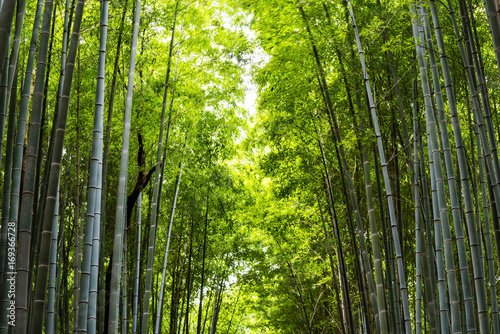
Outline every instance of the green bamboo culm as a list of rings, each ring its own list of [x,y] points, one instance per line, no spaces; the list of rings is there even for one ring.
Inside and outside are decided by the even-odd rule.
[[[8,68],[6,62],[4,65],[6,75],[2,75],[0,89],[4,88],[0,95],[0,164],[2,160],[3,146],[3,142],[5,130],[5,124],[6,116],[14,79],[14,75],[17,67],[19,55],[21,35],[26,11],[26,0],[18,1],[14,36],[12,40],[12,49],[9,57],[7,52],[4,56],[8,57]],[[1,87],[4,83],[5,87]]]
[[[4,76],[0,81],[0,163],[2,162],[5,130],[5,126],[7,118],[8,108],[8,94],[7,90],[8,82],[8,76]],[[3,61],[5,67],[8,67],[9,59],[8,60],[8,53],[6,58]]]
[[[21,319],[27,319],[28,299],[28,279],[30,267],[29,263],[31,244],[31,231],[32,217],[30,208],[29,212],[20,211],[18,247],[18,254],[16,266],[17,270],[16,283],[16,318]],[[36,51],[41,19],[43,10],[43,0],[38,0],[36,10],[32,33],[24,82],[21,93],[20,110],[20,117],[24,118],[28,111],[31,92],[30,91]],[[27,323],[24,321],[16,324],[16,333],[27,333]],[[29,196],[25,200],[23,195],[22,207],[24,202],[29,200]],[[24,205],[28,204],[27,201]]]
[[[446,292],[443,290],[443,299],[446,307],[441,310],[440,305],[441,294],[438,299],[437,285],[438,287],[437,270],[438,265],[443,268],[442,247],[441,235],[439,227],[439,214],[434,215],[434,222],[431,218],[431,207],[428,194],[429,194],[428,179],[425,166],[425,159],[423,145],[422,132],[420,123],[419,122],[417,141],[418,141],[419,157],[421,176],[423,208],[423,213],[422,217],[425,222],[426,233],[426,241],[428,252],[428,263],[424,262],[424,270],[428,267],[428,271],[424,271],[426,283],[427,282],[425,293],[427,297],[427,310],[429,314],[430,320],[430,329],[431,333],[437,334],[441,328],[440,319],[437,315],[442,310],[444,316],[448,317]],[[435,238],[437,242],[435,251],[431,224],[437,229],[435,234],[440,236]],[[418,94],[417,85],[417,80],[414,78],[414,92],[415,100]],[[432,193],[432,199],[434,202],[435,194],[435,183],[432,183],[431,189]],[[434,178],[434,173],[432,168],[430,168],[430,176],[432,181]],[[429,164],[432,164],[432,154],[429,157]],[[444,282],[444,269],[442,276]],[[418,104],[418,99],[413,102]]]
[[[100,2],[101,17],[100,22],[100,40],[97,82],[95,101],[94,123],[88,192],[87,201],[87,209],[85,229],[85,236],[81,271],[79,309],[78,330],[92,333],[96,332],[97,322],[97,295],[100,243],[100,216],[102,177],[103,135],[103,117],[105,86],[105,60],[107,36],[108,16],[108,12],[109,0],[104,0]]]
[[[58,188],[57,194],[52,235],[52,244],[50,252],[49,284],[48,293],[46,325],[46,334],[52,334],[57,331],[57,323],[55,319],[55,301],[56,279],[56,266],[58,249],[57,245],[58,237],[59,211],[60,190]]]
[[[18,128],[16,139],[16,145],[14,153],[13,178],[9,216],[9,226],[18,226],[19,233],[24,232],[25,226],[31,225],[35,183],[38,152],[38,146],[44,90],[45,73],[48,54],[50,32],[53,7],[53,1],[46,1],[43,13],[43,23],[41,32],[36,71],[36,76],[33,95],[33,100],[28,137],[28,144],[22,190],[23,191],[22,202],[20,195],[25,137],[25,132],[28,113],[29,97],[25,104],[21,100],[21,105]],[[25,247],[30,248],[23,241],[28,241],[21,238],[18,249],[22,252],[21,247]],[[0,317],[0,327],[4,328],[5,317]],[[24,298],[24,291],[19,298]],[[7,301],[6,297],[1,300]]]
[[[15,128],[17,124],[17,112],[16,103],[11,103],[9,109],[8,124],[6,146],[6,151],[4,167],[4,178],[3,191],[2,214],[2,218],[1,222],[2,226],[7,227],[9,219],[10,195],[12,176],[13,153],[14,149],[15,133]],[[15,99],[16,94],[12,94],[10,99]],[[6,243],[3,248],[4,250],[3,255],[5,257]],[[17,89],[17,85],[13,85],[13,89]]]
[[[444,244],[444,253],[451,314],[452,333],[458,332],[461,324],[459,297],[453,252],[451,229],[448,216],[447,200],[446,197],[443,170],[438,142],[438,136],[430,92],[430,86],[428,81],[426,60],[424,58],[424,35],[420,25],[421,16],[418,12],[419,10],[412,6],[413,20],[413,30],[420,73],[420,76],[424,99],[428,138],[428,143],[433,159],[433,166],[437,190],[437,202]],[[468,287],[465,279],[463,291],[466,300],[467,318],[467,329],[475,331],[475,324],[473,314],[473,306],[471,296],[470,280]],[[445,289],[444,285],[440,285],[440,290]],[[462,224],[459,221],[455,226]],[[444,319],[441,320],[443,326]]]
[[[52,125],[47,153],[45,156],[45,160],[42,180],[39,180],[41,172],[41,165],[42,159],[38,159],[37,174],[35,181],[35,190],[41,185],[39,194],[34,200],[36,201],[38,197],[38,203],[34,202],[34,210],[37,210],[32,222],[30,226],[34,226],[32,234],[38,236],[40,233],[40,228],[42,224],[43,214],[46,204],[45,199],[47,195],[48,180],[50,172],[50,168],[54,147],[54,141],[56,129],[58,121],[58,112],[54,112],[52,120]],[[66,60],[70,21],[69,14],[69,0],[66,0],[65,14],[64,19],[64,29],[62,42],[60,71],[55,110],[59,110],[59,107],[64,81]],[[36,249],[38,246],[39,236],[31,241],[31,250],[29,258],[30,268],[29,266],[28,281],[28,286],[33,285],[33,277],[35,262]],[[39,151],[40,150],[44,141],[40,141]],[[28,300],[31,296],[31,291],[28,291]],[[40,132],[41,139],[44,132]],[[54,30],[54,21],[53,23],[52,30]],[[56,21],[54,16],[52,20]],[[56,10],[52,15],[56,14]]]
[[[438,15],[434,1],[431,1],[431,8],[434,26],[443,75],[448,99],[448,104],[451,117],[460,174],[463,195],[465,207],[466,219],[473,270],[480,325],[481,332],[485,333],[489,332],[488,309],[486,294],[486,287],[484,277],[484,265],[481,257],[480,238],[477,234],[477,228],[474,216],[474,208],[467,161],[464,142],[460,125],[455,96],[449,68],[448,59],[446,53]],[[426,27],[426,32],[430,37],[430,26],[427,16],[424,16],[424,23]],[[434,53],[434,48],[429,43],[428,47],[430,54]],[[444,106],[441,106],[441,120],[444,120]],[[448,160],[451,160],[451,152],[448,152]],[[467,261],[466,254],[461,254],[460,258],[465,256],[465,261]],[[438,76],[436,67],[434,76]],[[449,187],[451,192],[452,187]]]
[[[458,198],[458,193],[455,179],[453,161],[449,136],[446,124],[446,117],[444,111],[444,105],[440,85],[440,80],[435,57],[434,50],[426,8],[422,8],[422,16],[424,21],[427,44],[431,66],[439,119],[441,125],[441,140],[443,147],[445,162],[445,168],[448,179],[448,185],[452,210],[452,214],[454,223],[462,285],[462,289],[464,296],[466,316],[466,322],[470,331],[476,330],[472,292],[465,243],[463,225]],[[471,248],[472,258],[480,258],[478,251],[480,251],[474,216],[474,209],[470,189],[465,182],[464,177],[468,178],[467,166],[461,166],[460,173],[462,177],[465,202],[466,206],[466,216],[469,235],[469,243]],[[475,289],[478,300],[478,309],[480,317],[480,325],[483,332],[487,332],[488,324],[488,319],[483,317],[486,309],[486,287],[484,283],[484,268],[480,262],[473,260],[473,267],[476,289]]]
[[[124,229],[123,238],[123,249],[122,272],[122,281],[123,287],[122,291],[121,314],[121,330],[122,334],[128,334],[128,310],[127,312],[128,303],[127,299],[128,295],[128,252],[128,230]],[[123,218],[126,219],[126,217]]]
[[[133,313],[132,326],[132,332],[133,334],[137,333],[138,311],[139,289],[140,267],[141,245],[141,239],[142,217],[142,192],[138,195],[137,206],[138,227],[137,238],[137,245],[136,266],[136,270],[134,282],[132,315]]]
[[[420,205],[419,172],[419,160],[418,141],[415,137],[414,141],[413,174],[412,189],[413,187],[413,198],[415,205],[415,266],[416,288],[415,333],[420,334],[422,333],[422,281],[421,277],[422,261],[422,248],[423,240],[422,220],[420,214],[421,207]],[[416,80],[414,80],[413,99],[413,132],[416,137],[419,133],[418,114],[418,105],[416,102]]]
[[[349,191],[349,196],[353,210],[356,224],[356,230],[361,250],[362,263],[360,264],[362,273],[366,278],[370,295],[370,299],[374,314],[377,331],[380,331],[380,316],[378,304],[375,284],[373,276],[372,267],[369,260],[364,230],[361,219],[358,202],[351,176],[350,169],[347,162],[344,146],[342,142],[336,114],[333,107],[323,68],[316,45],[313,38],[306,15],[302,6],[299,5],[298,8],[301,14],[307,30],[313,52],[314,58],[320,74],[320,84],[325,95],[325,101],[331,118],[334,124],[334,139],[339,146],[341,164],[344,172]]]
[[[103,141],[102,181],[100,204],[101,217],[100,240],[100,253],[104,254],[105,239],[106,235],[105,231],[107,215],[107,204],[108,174],[109,150],[111,138],[111,131],[114,105],[116,92],[116,88],[123,35],[125,20],[128,10],[128,5],[129,1],[125,0],[119,30],[118,39],[116,43],[116,51],[112,78],[108,104],[108,112],[107,116],[105,137]],[[97,317],[99,324],[99,333],[103,333],[107,325],[105,322],[105,304],[106,300],[105,275],[99,277],[98,312]],[[104,256],[100,256],[99,268],[104,268]]]
[[[176,179],[176,183],[174,196],[172,202],[169,221],[167,238],[167,242],[165,250],[163,267],[162,274],[162,278],[160,288],[160,297],[159,295],[157,310],[154,333],[159,334],[162,320],[163,307],[162,302],[163,302],[165,286],[166,274],[166,270],[168,258],[172,227],[174,218],[177,200],[179,190],[180,186],[184,161],[181,161],[179,168],[179,173]]]
[[[74,25],[68,55],[62,94],[58,112],[59,116],[58,120],[50,171],[47,193],[46,207],[43,220],[43,225],[41,241],[38,248],[38,264],[36,275],[36,281],[34,293],[33,307],[29,321],[29,329],[32,334],[36,334],[43,327],[43,322],[47,285],[49,259],[51,244],[51,238],[53,221],[53,217],[55,210],[55,200],[57,193],[57,187],[60,174],[61,164],[70,98],[71,89],[76,57],[78,48],[80,31],[84,8],[84,0],[78,0],[76,8]]]
[[[492,118],[491,109],[485,73],[480,52],[480,45],[475,42],[472,30],[470,16],[473,18],[471,11],[464,0],[460,0],[459,3],[462,25],[464,31],[463,36],[466,46],[467,55],[472,61],[470,69],[471,71],[476,73],[476,77],[484,113],[484,119],[486,126],[486,130],[489,140],[491,149],[491,153],[496,173],[497,181],[500,187],[500,180],[498,179],[500,175],[500,162],[498,154],[498,145]],[[500,233],[500,228],[496,226],[496,233]]]
[[[0,80],[5,72],[7,74],[7,67],[6,69],[5,64],[2,60],[7,57],[10,46],[10,36],[12,27],[12,23],[15,12],[16,4],[17,0],[5,0],[2,5],[0,9]]]
[[[409,307],[408,294],[402,256],[401,246],[395,213],[387,165],[376,112],[371,91],[370,83],[364,59],[363,52],[351,2],[350,0],[346,0],[348,4],[356,41],[361,64],[364,82],[368,99],[368,103],[370,108],[379,152],[380,160],[382,167],[383,175],[390,218],[391,227],[396,255],[401,297],[403,309],[403,313],[406,333],[408,334],[412,333],[412,327]],[[399,310],[394,311],[399,312]]]
[[[2,300],[1,295],[3,290],[4,282],[3,275],[5,262],[6,260],[8,236],[8,225],[10,205],[11,176],[9,176],[8,183],[8,191],[5,195],[9,196],[7,203],[3,202],[2,216],[6,218],[6,223],[1,225],[0,238],[0,278],[2,278],[0,281],[0,301]],[[5,118],[8,107],[7,92],[8,79],[5,75],[4,78],[0,78],[0,96],[2,108],[2,116],[4,120]],[[4,59],[5,66],[8,68],[9,59],[7,54],[7,58]],[[0,311],[0,315],[7,317],[6,311]],[[12,176],[12,160],[10,164],[11,171],[9,172]],[[13,140],[15,143],[15,133]],[[3,143],[3,136],[1,140]]]
[[[9,109],[9,121],[6,146],[6,156],[4,170],[4,182],[2,212],[2,226],[6,230],[8,230],[10,197],[13,156],[15,136],[15,129],[17,122],[17,110],[15,100],[16,100],[17,80],[17,72],[16,74],[16,81],[12,88],[15,91],[11,95],[11,101]],[[7,258],[7,240],[6,238],[3,256],[5,257],[4,262]],[[9,284],[3,283],[1,291],[7,290]],[[7,318],[7,312],[5,311],[1,313]],[[7,331],[7,325],[1,330],[5,332]],[[9,265],[9,271],[13,271]],[[8,293],[3,295],[8,297]],[[0,276],[3,277],[3,272]]]
[[[500,333],[500,322],[499,309],[497,297],[496,280],[491,233],[489,210],[490,206],[488,204],[488,194],[484,168],[484,156],[482,152],[478,126],[475,125],[478,160],[480,175],[479,174],[480,179],[482,198],[482,207],[484,223],[485,245],[484,245],[488,266],[488,272],[490,289],[492,321],[494,333]],[[480,212],[478,212],[478,217],[480,217]]]
[[[122,141],[122,150],[121,154],[119,178],[114,235],[111,280],[109,314],[108,333],[113,334],[118,334],[118,329],[119,317],[118,310],[120,295],[121,268],[124,226],[124,218],[126,198],[126,185],[128,170],[128,164],[130,140],[130,127],[135,69],[135,65],[141,8],[141,0],[137,0],[135,4],[134,22],[131,45],[129,70],[127,92],[124,117],[124,127]]]
[[[172,26],[166,77],[164,87],[162,109],[157,151],[154,183],[153,192],[152,206],[150,227],[148,239],[148,251],[146,269],[146,279],[144,289],[143,308],[141,318],[141,331],[147,334],[149,326],[149,317],[150,299],[152,286],[153,270],[156,242],[158,217],[160,205],[159,199],[161,195],[160,191],[161,187],[160,181],[163,178],[164,164],[161,164],[162,158],[163,136],[166,110],[168,102],[168,92],[170,84],[170,80],[171,64],[174,46],[176,23],[179,1],[176,4]],[[167,131],[167,137],[170,129],[170,121]]]
[[[483,0],[483,1],[487,16],[491,35],[495,54],[497,64],[497,68],[500,73],[500,21],[498,17],[497,10],[497,6],[495,0]]]
[[[463,62],[467,75],[467,80],[470,92],[470,96],[472,100],[472,108],[474,117],[474,121],[478,126],[484,154],[484,160],[487,173],[489,176],[489,182],[492,194],[491,199],[493,200],[495,207],[492,211],[493,213],[500,212],[500,188],[498,183],[499,177],[496,171],[498,171],[498,155],[493,155],[493,149],[494,145],[490,146],[491,134],[489,138],[483,119],[482,110],[478,95],[476,79],[473,68],[469,61],[470,45],[475,43],[465,43],[465,47],[454,15],[453,5],[450,0],[447,1],[456,37],[458,41]],[[493,219],[494,234],[497,247],[497,255],[500,255],[500,225],[497,219]],[[491,143],[494,144],[495,140]]]
[[[18,64],[21,38],[26,10],[27,0],[18,0],[17,3],[16,16],[14,34],[12,40],[11,52],[9,59],[9,66],[7,70],[6,68],[6,73],[8,73],[8,82],[7,91],[9,95],[13,84],[14,78],[15,69],[17,68]],[[0,153],[1,156],[1,150]]]
[[[377,302],[379,311],[380,332],[385,334],[388,330],[388,315],[386,305],[386,296],[384,286],[384,280],[381,251],[374,205],[370,168],[370,164],[366,150],[362,145],[365,138],[365,130],[363,122],[359,121],[359,126],[361,137],[358,146],[361,152],[362,161],[367,203],[371,242],[375,272]],[[361,110],[360,94],[357,93],[357,104],[358,110]]]

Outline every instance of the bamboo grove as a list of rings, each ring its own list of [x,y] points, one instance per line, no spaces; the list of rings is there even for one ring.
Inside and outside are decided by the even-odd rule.
[[[498,0],[389,1],[375,0],[160,0],[102,0],[98,3],[81,0],[0,0],[0,147],[2,195],[0,241],[0,333],[8,333],[398,333],[500,333],[497,281],[500,263],[500,161],[499,157],[500,15]]]

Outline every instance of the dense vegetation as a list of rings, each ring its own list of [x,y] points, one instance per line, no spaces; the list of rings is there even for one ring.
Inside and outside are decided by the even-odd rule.
[[[0,333],[83,332],[96,333],[402,333],[500,333],[500,318],[496,286],[500,256],[500,166],[497,145],[499,131],[500,15],[498,0],[397,1],[225,0],[100,1],[68,0],[0,0],[0,148],[2,193],[0,251]],[[255,88],[257,96],[255,110],[248,101]]]

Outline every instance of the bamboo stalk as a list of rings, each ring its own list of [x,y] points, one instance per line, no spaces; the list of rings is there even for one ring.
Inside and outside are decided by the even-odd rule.
[[[170,243],[172,227],[175,211],[177,200],[179,188],[181,180],[184,163],[182,160],[179,167],[179,173],[176,180],[176,185],[171,207],[170,216],[167,235],[167,240],[164,258],[162,277],[160,288],[160,294],[156,316],[155,329],[154,333],[159,334],[159,329],[161,325],[162,318],[161,316],[163,308],[162,305],[165,287],[166,271]]]
[[[149,234],[146,278],[143,303],[142,320],[142,332],[148,332],[148,327],[149,309],[154,261],[157,232],[157,223],[160,204],[159,200],[161,195],[160,190],[160,181],[163,168],[160,168],[160,164],[162,157],[163,135],[166,109],[168,101],[168,91],[170,83],[170,74],[172,57],[174,46],[176,23],[179,1],[176,1],[176,4],[171,32],[171,36],[168,61],[167,66],[167,71],[164,88],[163,98],[161,119],[156,161],[155,178],[153,194],[153,203],[152,207],[150,229]]]
[[[353,27],[355,34],[356,42],[358,49],[368,101],[372,116],[379,152],[382,168],[390,217],[391,226],[396,254],[400,287],[400,291],[402,299],[404,320],[406,333],[408,334],[412,333],[412,328],[409,307],[407,286],[406,285],[406,280],[399,237],[399,233],[397,225],[392,195],[384,150],[377,118],[375,107],[373,101],[369,78],[367,72],[360,40],[354,15],[351,2],[347,0]]]
[[[54,221],[52,233],[52,244],[50,252],[49,286],[48,289],[48,299],[47,303],[48,305],[46,323],[46,334],[52,334],[57,331],[57,323],[55,320],[55,299],[56,277],[56,266],[58,249],[57,245],[58,235],[59,215],[59,211],[60,189],[58,189],[54,217]]]
[[[45,211],[41,242],[39,246],[38,257],[38,264],[34,294],[33,311],[31,314],[29,325],[31,333],[35,334],[43,325],[43,321],[48,271],[47,273],[48,259],[51,245],[50,241],[52,232],[53,216],[55,209],[55,200],[57,189],[57,180],[59,179],[65,134],[72,81],[73,77],[75,61],[78,47],[81,23],[83,16],[84,0],[78,0],[75,19],[66,68],[66,75],[64,79],[63,92],[58,112],[59,116],[58,123],[50,172],[47,202]]]
[[[484,268],[483,263],[480,258],[481,249],[479,244],[480,240],[477,234],[477,229],[474,217],[474,209],[470,184],[466,157],[457,109],[454,91],[452,85],[448,62],[440,26],[438,14],[433,1],[431,1],[431,6],[440,55],[441,62],[448,99],[448,103],[452,120],[452,124],[455,138],[455,144],[457,153],[465,206],[467,224],[473,269],[476,295],[477,298],[481,332],[489,332],[488,314],[488,310],[486,298],[486,288],[484,278]],[[465,254],[461,254],[465,261],[467,261]],[[429,35],[431,30],[426,28]],[[425,26],[429,26],[428,21]],[[449,158],[451,161],[451,153]],[[444,115],[440,117],[444,118]]]
[[[142,191],[139,195],[137,202],[138,229],[137,238],[137,246],[136,267],[135,278],[134,282],[133,301],[133,308],[132,312],[133,316],[132,323],[132,333],[136,334],[137,330],[138,312],[139,289],[140,267],[141,245],[141,236],[142,214]]]
[[[90,259],[90,286],[86,287],[88,289],[88,309],[87,320],[84,319],[85,313],[84,308],[80,319],[87,324],[87,331],[91,332],[96,332],[97,328],[97,308],[99,272],[100,244],[101,222],[101,202],[102,182],[103,178],[102,173],[103,145],[104,117],[105,81],[105,62],[108,22],[108,14],[109,0],[104,0],[100,2],[101,17],[100,24],[100,43],[97,82],[95,102],[95,114],[93,139],[90,175],[96,174],[94,180],[95,184],[95,188],[92,194],[93,210],[92,214],[93,220],[86,223],[93,223],[92,233],[89,237],[92,241],[91,247]],[[89,199],[90,195],[90,190],[87,203],[91,202]],[[89,205],[86,211],[90,214]],[[81,328],[85,327],[82,323]],[[91,183],[89,181],[89,188]]]
[[[124,128],[122,142],[122,150],[120,164],[120,174],[116,210],[116,222],[114,232],[111,283],[108,330],[109,334],[117,334],[119,319],[118,310],[120,295],[120,286],[123,240],[124,220],[126,197],[126,186],[128,166],[130,135],[130,127],[134,80],[136,55],[140,16],[141,10],[141,0],[136,0],[134,18],[134,23],[132,37],[130,56],[130,60],[126,101],[124,119]]]

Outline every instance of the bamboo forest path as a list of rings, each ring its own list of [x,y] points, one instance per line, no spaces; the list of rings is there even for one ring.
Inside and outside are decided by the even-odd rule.
[[[396,1],[368,0],[157,0],[127,0],[88,2],[81,0],[0,0],[0,150],[2,191],[0,245],[0,333],[167,333],[171,334],[260,333],[500,333],[497,281],[500,261],[500,162],[497,144],[500,128],[500,18],[498,0]]]

